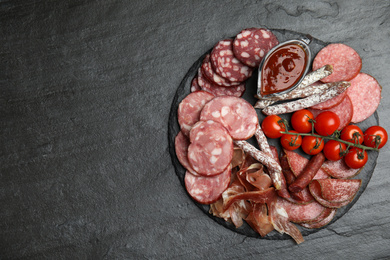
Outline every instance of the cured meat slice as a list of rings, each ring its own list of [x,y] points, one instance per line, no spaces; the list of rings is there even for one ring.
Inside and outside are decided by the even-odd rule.
[[[308,97],[273,106],[269,106],[262,110],[263,113],[267,115],[280,114],[288,113],[296,111],[307,108],[328,100],[340,94],[346,90],[350,85],[350,83],[342,81],[342,82],[337,83],[337,85],[331,88],[324,93],[318,94],[314,94]]]
[[[184,98],[180,103],[178,109],[178,121],[182,132],[188,137],[191,129],[194,124],[199,121],[201,111],[206,103],[213,99],[214,95],[204,91],[197,91],[192,93],[191,93]]]
[[[176,155],[179,161],[183,167],[194,175],[198,175],[192,168],[188,160],[188,147],[190,143],[188,137],[186,136],[180,131],[176,137],[175,138],[175,149]]]
[[[191,86],[190,91],[193,92],[200,90],[201,90],[200,85],[199,87],[197,76],[196,76],[192,79],[191,84]]]
[[[229,96],[225,96],[221,97],[217,97],[205,105],[201,112],[200,117],[201,120],[212,120],[221,123],[228,131],[234,140],[244,140],[248,139],[253,136],[259,123],[256,111],[249,102],[241,98]]]
[[[196,176],[187,171],[184,180],[186,189],[188,193],[193,199],[199,203],[204,204],[210,204],[215,202],[221,198],[222,194],[228,187],[230,182],[231,176],[231,167],[228,167],[224,172],[218,175],[211,177],[200,176]]]
[[[351,98],[353,110],[353,116],[351,122],[356,123],[360,122],[366,119],[372,115],[378,107],[381,99],[381,87],[375,78],[367,74],[363,73],[359,73],[356,77],[351,80],[351,87],[347,91],[348,96]]]
[[[211,55],[207,54],[202,63],[201,67],[201,71],[204,76],[211,82],[217,85],[224,87],[229,87],[236,86],[242,84],[239,82],[231,82],[228,80],[220,76],[216,73],[212,67],[210,60],[210,56]]]
[[[228,209],[234,202],[242,200],[248,200],[254,203],[268,203],[276,199],[277,196],[274,187],[271,187],[264,190],[259,191],[251,191],[239,193],[233,196],[229,196],[226,200],[224,198],[224,209]]]
[[[278,197],[278,204],[285,209],[286,212],[289,220],[296,223],[300,223],[310,221],[320,216],[325,209],[325,207],[315,201],[312,202],[307,204],[300,204],[302,205],[292,203],[282,198]]]
[[[271,177],[271,180],[280,178],[280,188],[277,192],[280,197],[285,198],[290,198],[290,196],[287,186],[286,180],[283,173],[278,176],[278,172],[271,170],[269,173]],[[279,161],[279,157],[277,148],[274,146],[270,146],[271,153],[276,162],[280,165],[281,165],[281,162]]]
[[[233,44],[233,52],[236,58],[246,65],[252,67],[258,67],[261,61],[266,54],[274,47],[279,43],[276,36],[270,31],[266,29],[262,28],[249,28],[241,31],[235,38]]]
[[[329,100],[318,104],[311,107],[313,109],[321,109],[319,110],[329,109],[334,107],[341,103],[347,94],[347,91],[344,91],[344,92],[337,96]]]
[[[291,236],[297,244],[304,242],[303,236],[299,230],[294,224],[289,221],[287,212],[286,211],[282,206],[278,204],[276,199],[275,201],[269,204],[269,213],[271,220],[271,222],[276,230],[281,233],[285,233]]]
[[[245,220],[253,229],[263,237],[270,233],[274,228],[271,222],[270,216],[268,214],[268,210],[266,204],[255,203],[253,207],[253,211],[249,213],[249,214]]]
[[[323,164],[322,169],[329,175],[335,178],[342,179],[346,179],[351,178],[355,176],[360,172],[362,168],[356,169],[351,168],[346,165],[344,161],[345,160],[332,161],[328,160]]]
[[[276,102],[276,101],[287,100],[298,98],[301,98],[309,96],[313,94],[319,94],[332,87],[336,83],[330,84],[315,84],[319,80],[331,74],[333,70],[333,67],[329,65],[325,65],[319,69],[311,72],[307,74],[299,85],[293,90],[287,93],[269,97],[263,99],[260,94],[260,90],[258,90],[257,96],[260,100],[255,104],[255,108],[259,108],[262,109]]]
[[[325,155],[321,152],[311,157],[311,158],[304,168],[301,172],[300,172],[296,179],[289,185],[289,190],[292,192],[299,192],[306,188],[308,184],[312,181],[314,177],[322,165],[325,160]]]
[[[195,171],[201,175],[208,176],[216,175],[225,170],[232,160],[233,154],[233,143],[232,139],[227,131],[220,123],[209,120],[207,121],[200,121],[194,125],[190,132],[190,144],[188,148],[188,159],[191,166]]]
[[[301,226],[311,229],[324,227],[325,225],[329,224],[332,219],[333,219],[337,212],[337,209],[331,208],[327,208],[323,213],[320,217],[318,217],[316,222],[310,222],[300,223]]]
[[[228,87],[224,87],[214,84],[207,79],[203,74],[199,68],[198,73],[198,83],[201,89],[210,93],[216,96],[226,96],[224,95],[230,96],[241,97],[244,93],[246,88],[244,83],[239,84],[239,85],[227,88]]]
[[[320,184],[321,188],[321,194],[324,199],[330,202],[334,202],[338,203],[352,200],[361,186],[361,179],[352,179],[348,180],[340,179],[325,179],[323,180],[315,180]]]
[[[322,195],[323,190],[319,182],[321,180],[314,180],[309,184],[309,188],[310,192],[318,203],[319,203],[326,207],[331,208],[340,208],[345,206],[349,204],[352,200],[356,194],[357,193],[352,194],[351,192],[350,196],[350,200],[347,200],[339,202],[333,201],[329,201],[323,198]],[[341,180],[339,179],[329,179],[332,180]],[[351,180],[346,180],[349,181],[353,181]]]
[[[360,71],[362,66],[362,61],[358,53],[352,48],[344,44],[338,43],[328,45],[319,51],[315,58],[314,58],[312,67],[314,71],[315,70],[327,64],[333,65],[334,70],[332,74],[322,79],[321,81],[327,83],[327,82],[348,81],[355,77]]]
[[[352,119],[354,114],[351,100],[348,95],[346,95],[342,102],[336,106],[329,109],[323,110],[309,108],[308,110],[312,113],[315,118],[318,114],[319,114],[325,111],[331,111],[338,115],[338,116],[340,120],[340,124],[337,130],[341,130],[350,123]]]
[[[215,72],[219,74],[222,77],[232,82],[242,82],[249,78],[252,74],[252,69],[239,61],[234,55],[233,50],[233,39],[226,39],[220,41],[214,46],[210,56],[211,63]]]

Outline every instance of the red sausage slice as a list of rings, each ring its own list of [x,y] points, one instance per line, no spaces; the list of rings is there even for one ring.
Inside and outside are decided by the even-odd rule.
[[[227,131],[220,123],[209,120],[207,121],[200,121],[193,126],[190,133],[190,144],[188,148],[188,159],[191,166],[198,174],[205,176],[211,176],[219,174],[227,168],[231,161],[233,156],[233,143],[232,139]]]
[[[356,77],[351,80],[351,86],[347,89],[347,93],[350,98],[352,102],[353,112],[353,116],[351,122],[356,123],[360,122],[366,119],[372,115],[378,107],[380,102],[381,96],[381,87],[376,79],[369,75],[364,73],[359,73]]]
[[[222,97],[217,97],[205,105],[201,112],[200,119],[203,120],[211,120],[219,122],[227,129],[234,140],[246,140],[253,136],[259,123],[256,111],[250,103],[245,100],[241,98],[229,96],[220,96]]]
[[[323,206],[315,201],[312,202],[307,204],[295,204],[288,201],[279,197],[278,198],[278,204],[282,206],[286,211],[288,215],[289,220],[293,222],[298,223],[310,221],[317,218],[325,209]]]
[[[198,91],[191,93],[184,98],[179,105],[178,110],[178,120],[181,130],[188,137],[191,129],[194,124],[199,121],[200,113],[202,109],[206,103],[214,98],[214,95],[204,91]]]
[[[337,96],[331,99],[313,106],[310,108],[314,109],[318,109],[323,110],[332,108],[336,106],[341,103],[347,94],[347,91],[345,91],[343,92]]]
[[[211,82],[217,85],[224,87],[229,87],[236,86],[240,84],[240,82],[231,82],[228,80],[220,76],[216,73],[212,67],[210,60],[210,56],[211,55],[207,54],[202,63],[201,67],[201,71],[204,76]]]
[[[362,61],[358,53],[352,48],[344,44],[338,43],[333,43],[335,44],[330,44],[323,48],[316,56],[313,61],[313,71],[318,69],[325,65],[332,65],[334,70],[332,74],[320,80],[324,83],[342,81],[348,81],[355,77],[360,71],[362,66]]]
[[[210,204],[215,202],[221,198],[222,194],[228,187],[230,182],[231,176],[231,169],[229,166],[224,172],[216,176],[210,177],[200,176],[196,176],[187,171],[185,175],[185,186],[187,191],[192,198],[196,201],[202,204]]]
[[[353,169],[349,167],[345,164],[344,160],[332,161],[328,160],[323,164],[322,169],[331,176],[335,178],[342,179],[346,179],[351,178],[355,176],[360,172],[362,168],[357,169]]]
[[[198,175],[192,168],[189,163],[188,158],[188,147],[190,143],[188,137],[186,136],[180,131],[176,137],[175,138],[175,151],[178,159],[181,164],[186,170],[190,172],[194,175]]]
[[[275,35],[270,31],[266,29],[262,28],[249,28],[241,31],[235,38],[233,44],[233,51],[236,58],[246,65],[252,67],[258,67],[260,63],[263,58],[268,52],[271,49],[279,43]]]
[[[216,73],[217,73],[222,77],[232,82],[242,82],[249,78],[252,74],[252,69],[239,61],[234,55],[232,46],[233,46],[233,39],[225,39],[227,40],[222,40],[217,43],[214,47],[211,53],[210,57],[211,63]]]

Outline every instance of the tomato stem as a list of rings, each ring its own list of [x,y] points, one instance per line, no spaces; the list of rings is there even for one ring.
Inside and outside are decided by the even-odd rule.
[[[351,146],[356,147],[365,150],[370,150],[379,151],[379,149],[362,145],[358,143],[353,143],[346,141],[343,140],[339,138],[336,132],[332,135],[330,136],[324,136],[312,133],[295,133],[293,132],[285,131],[280,133],[287,134],[301,136],[311,136],[320,138],[325,139],[334,140],[347,145],[347,151]],[[336,136],[336,137],[334,136],[335,134]]]

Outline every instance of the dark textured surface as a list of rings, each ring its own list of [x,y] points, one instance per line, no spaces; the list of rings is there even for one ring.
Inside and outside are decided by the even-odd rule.
[[[366,189],[354,206],[340,219],[325,229],[305,237],[306,242],[298,246],[291,240],[264,240],[243,236],[221,226],[207,216],[189,199],[175,173],[168,147],[168,122],[170,108],[178,86],[194,62],[219,40],[236,34],[244,28],[261,26],[307,33],[325,42],[342,42],[356,49],[363,59],[362,71],[373,75],[383,87],[381,103],[377,111],[382,126],[389,130],[389,84],[388,62],[390,58],[390,3],[386,1],[270,1],[186,1],[158,1],[0,1],[0,106],[1,110],[0,197],[0,259],[202,259],[207,258],[230,259],[296,259],[386,259],[390,257],[390,206],[389,147],[383,148],[378,157],[376,168]]]

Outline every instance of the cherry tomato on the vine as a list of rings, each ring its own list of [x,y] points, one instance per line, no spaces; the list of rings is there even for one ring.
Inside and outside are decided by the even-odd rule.
[[[308,133],[312,131],[312,123],[308,121],[311,119],[313,120],[314,118],[313,114],[308,110],[307,109],[303,109],[293,113],[291,119],[291,124],[294,130],[298,131],[300,133]]]
[[[363,131],[356,125],[347,125],[347,126],[343,128],[341,132],[340,137],[342,140],[350,142],[356,144],[362,144],[363,142],[364,137],[363,136]]]
[[[364,145],[375,148],[376,147],[380,149],[381,148],[385,145],[388,139],[388,135],[386,130],[383,127],[379,126],[370,126],[364,133]]]
[[[283,134],[279,132],[281,131],[285,131],[285,127],[281,118],[282,117],[280,117],[276,115],[269,115],[271,116],[267,116],[262,122],[261,127],[265,135],[269,138],[278,138],[282,136]]]
[[[337,161],[341,159],[344,151],[346,150],[346,145],[343,143],[333,140],[328,140],[325,144],[323,150],[323,152],[325,156],[328,160]]]
[[[323,150],[324,146],[324,140],[321,138],[316,137],[312,136],[305,136],[302,138],[302,142],[301,147],[302,149],[306,154],[313,155],[317,154]]]
[[[280,139],[280,140],[282,147],[286,149],[287,150],[294,150],[300,147],[302,143],[302,138],[300,135],[284,134],[283,134]],[[297,133],[297,131],[296,131],[292,130],[288,132]]]
[[[338,115],[333,112],[329,111],[325,111],[321,113],[315,118],[315,125],[314,123],[315,130],[319,135],[328,136],[333,134],[338,128],[340,124],[340,120],[338,116]]]
[[[351,168],[356,169],[358,169],[364,166],[366,163],[368,159],[368,155],[366,151],[359,148],[353,147],[351,147],[346,155],[344,156],[344,160],[347,165]]]

